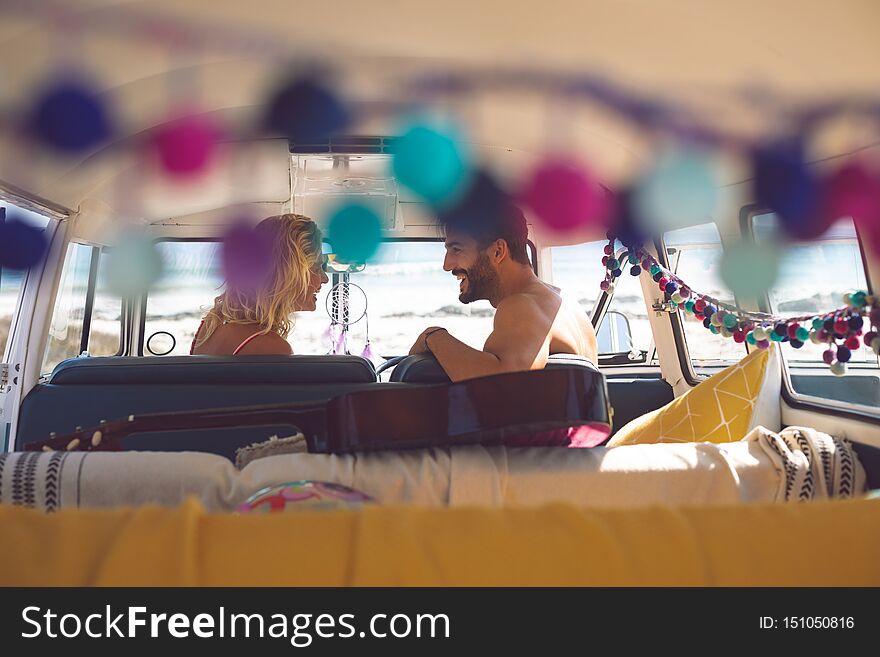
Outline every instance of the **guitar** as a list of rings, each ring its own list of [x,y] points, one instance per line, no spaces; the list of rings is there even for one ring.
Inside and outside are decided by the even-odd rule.
[[[376,385],[374,389],[341,394],[330,400],[139,415],[113,421],[26,445],[27,451],[122,451],[126,437],[139,433],[287,425],[296,426],[304,434],[310,453],[342,453],[474,444],[492,445],[593,447],[605,441],[610,433],[611,415],[604,375],[589,368],[574,367],[502,374],[446,384],[401,386]]]

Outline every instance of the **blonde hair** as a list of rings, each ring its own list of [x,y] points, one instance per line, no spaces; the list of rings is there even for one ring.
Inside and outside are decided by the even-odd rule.
[[[272,246],[270,269],[264,283],[255,290],[239,289],[227,282],[226,290],[215,299],[214,306],[203,318],[203,329],[195,344],[200,347],[221,324],[260,324],[259,336],[273,331],[286,340],[293,326],[291,315],[297,309],[296,304],[305,297],[309,288],[311,270],[321,258],[321,233],[314,221],[305,216],[294,214],[284,214],[266,218],[257,225],[254,230],[266,237]]]

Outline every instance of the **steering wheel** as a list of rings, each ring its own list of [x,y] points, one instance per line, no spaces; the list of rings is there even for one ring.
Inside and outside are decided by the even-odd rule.
[[[382,373],[387,370],[395,366],[409,356],[405,355],[403,356],[397,356],[386,360],[377,367],[376,370],[377,377]]]

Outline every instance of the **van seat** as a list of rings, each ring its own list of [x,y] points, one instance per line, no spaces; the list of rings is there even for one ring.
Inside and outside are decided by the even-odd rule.
[[[623,368],[619,373],[609,374],[606,370],[606,380],[609,400],[614,410],[612,434],[629,421],[658,408],[672,401],[674,397],[672,387],[659,377],[659,373],[655,376],[628,375]],[[432,354],[418,354],[402,359],[391,373],[390,381],[414,384],[428,384],[448,382],[448,377]],[[554,354],[549,357],[546,368],[550,369],[564,367],[587,367],[591,369],[598,369],[591,361],[581,356],[569,354]]]
[[[283,384],[298,384],[371,383],[377,380],[375,369],[371,362],[362,357],[351,355],[235,356],[198,356],[154,357],[97,357],[68,359],[56,366],[47,383],[59,385],[108,384],[221,384],[225,383],[248,384],[278,383]]]
[[[379,385],[373,364],[364,358],[346,355],[296,355],[292,356],[267,356],[95,357],[70,359],[59,364],[45,383],[38,384],[22,399],[15,448],[20,451],[28,443],[45,439],[51,431],[60,434],[135,414],[141,414],[326,400],[338,395]],[[290,435],[293,427],[235,427],[227,429],[157,434],[137,434],[126,440],[127,449],[155,451],[206,451],[232,458],[237,448],[274,435]]]
[[[394,369],[390,377],[390,381],[425,384],[434,383],[448,383],[449,379],[445,372],[432,354],[416,354],[403,359]],[[598,369],[593,362],[584,357],[572,354],[554,354],[549,356],[545,369],[552,369],[566,367],[585,367],[597,371]]]

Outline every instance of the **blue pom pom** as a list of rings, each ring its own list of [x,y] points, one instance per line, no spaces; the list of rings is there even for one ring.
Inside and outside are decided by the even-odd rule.
[[[426,124],[416,124],[406,128],[401,137],[395,142],[392,169],[398,181],[431,204],[438,207],[443,204],[451,204],[467,182],[467,156],[457,131],[451,127],[445,130],[435,126]],[[611,255],[611,246],[605,246],[606,254]]]
[[[357,205],[348,205],[336,212],[329,220],[327,237],[341,263],[365,263],[375,254],[379,247],[382,236],[382,230],[381,221],[372,210],[365,206]]]
[[[525,221],[521,211],[513,203],[510,197],[490,173],[486,171],[477,171],[470,179],[466,189],[453,205],[446,207],[438,213],[439,222],[449,231],[460,230],[470,234],[483,232],[482,228],[494,233],[498,225],[510,222],[524,225]]]
[[[788,333],[788,328],[786,324],[781,322],[774,325],[773,331],[781,336],[786,336]]]
[[[630,270],[630,274],[633,276],[638,276],[640,275],[642,270],[640,266],[636,265],[634,265]]]
[[[836,357],[838,361],[843,362],[848,362],[851,357],[851,351],[847,347],[843,346],[838,346],[836,353]]]
[[[796,339],[791,339],[790,341],[790,345],[794,348],[799,349],[804,346],[804,342],[801,341]]]
[[[42,260],[47,248],[47,241],[43,230],[17,218],[11,213],[5,222],[0,221],[0,267],[17,270],[25,270],[37,264]]]
[[[674,282],[670,282],[668,283],[667,283],[664,289],[666,293],[671,294],[675,292],[678,288],[677,284]]]
[[[319,144],[325,142],[346,128],[350,120],[349,112],[337,96],[322,84],[310,76],[297,78],[285,84],[277,90],[269,103],[264,120],[264,126],[268,131],[285,136],[292,142],[302,144]]]
[[[622,274],[622,270],[619,268],[617,268],[612,271],[612,275],[616,278],[621,276]]]
[[[711,328],[712,324],[711,323],[711,318],[707,316],[708,317],[705,317],[702,323],[705,328]]]
[[[812,226],[819,214],[815,211],[819,198],[819,186],[815,177],[807,166],[802,143],[797,141],[774,144],[758,149],[753,156],[754,194],[757,203],[775,211],[779,218],[781,228],[791,235],[797,237],[807,237],[814,232]]]
[[[861,316],[855,315],[848,320],[849,327],[854,331],[857,331],[863,327],[864,322]]]
[[[711,305],[706,305],[705,309],[703,311],[703,315],[708,318],[709,318],[717,312],[717,308]]]
[[[111,127],[107,112],[95,91],[88,84],[73,79],[58,81],[40,94],[31,109],[28,118],[28,128],[35,137],[47,145],[64,153],[73,154],[94,148],[109,138],[111,133]]]

